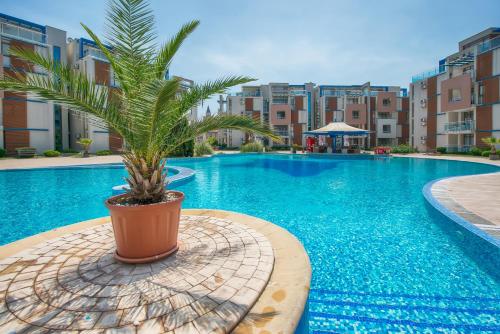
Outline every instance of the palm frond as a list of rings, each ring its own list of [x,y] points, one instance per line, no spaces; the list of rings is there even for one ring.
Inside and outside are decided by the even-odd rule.
[[[224,129],[234,129],[257,134],[268,138],[276,142],[281,142],[281,138],[273,132],[271,128],[258,120],[247,116],[233,115],[214,115],[216,116],[207,117],[202,120],[192,122],[187,126],[181,128],[176,131],[172,131],[170,135],[165,140],[165,145],[163,149],[165,153],[170,153],[182,144],[194,139],[208,132]]]
[[[159,51],[155,60],[155,75],[157,79],[161,79],[165,77],[166,71],[167,71],[174,56],[181,46],[184,41],[196,28],[200,23],[197,19],[182,26],[175,36],[170,39]]]
[[[148,3],[144,0],[116,0],[110,2],[107,12],[107,37],[115,55],[116,53],[117,64],[120,68],[119,72],[122,74],[123,85],[127,86],[131,95],[134,91],[137,95],[154,72],[152,64],[156,46],[155,41],[157,36],[154,30],[154,17]]]
[[[21,70],[14,70],[12,74],[6,74],[0,82],[0,88],[12,91],[24,93],[33,93],[43,100],[50,101],[66,106],[77,111],[86,112],[96,116],[102,119],[114,128],[122,135],[126,135],[130,134],[130,130],[125,120],[120,113],[119,105],[113,101],[110,90],[106,87],[100,86],[89,80],[85,75],[74,70],[70,67],[62,64],[31,50],[16,48],[12,48],[11,54],[31,64],[39,67],[51,75],[31,73],[25,72]]]

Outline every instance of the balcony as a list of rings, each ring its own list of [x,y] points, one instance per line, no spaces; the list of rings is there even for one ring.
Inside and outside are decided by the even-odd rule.
[[[33,43],[44,44],[46,43],[46,35],[42,33],[32,30],[23,28],[3,21],[0,25],[0,33],[5,36]]]
[[[500,37],[496,37],[498,38],[491,39],[484,42],[477,46],[477,50],[478,54],[481,53],[488,51],[495,48],[500,47]]]
[[[448,153],[465,153],[470,151],[473,146],[471,145],[467,145],[463,146],[445,146],[447,154]]]
[[[475,129],[475,123],[472,119],[467,121],[459,122],[453,122],[447,123],[444,125],[444,129],[445,133],[470,133],[474,131]]]
[[[287,131],[276,131],[275,129],[274,133],[279,136],[283,137],[287,137],[289,136],[289,132]]]
[[[241,92],[229,93],[226,95],[231,96],[250,97],[260,97],[261,95],[260,91],[250,91],[248,92]]]
[[[88,48],[84,50],[83,54],[84,58],[85,56],[89,56],[93,58],[101,61],[108,62],[108,60],[103,52],[100,50],[92,48]]]
[[[431,70],[412,76],[412,83],[414,83],[428,78],[439,74],[444,72],[444,66],[442,67],[437,67]]]
[[[397,119],[397,114],[392,112],[390,113],[384,113],[378,112],[377,114],[377,118],[380,119]]]
[[[290,95],[297,96],[306,96],[307,94],[306,90],[290,90],[289,93]]]

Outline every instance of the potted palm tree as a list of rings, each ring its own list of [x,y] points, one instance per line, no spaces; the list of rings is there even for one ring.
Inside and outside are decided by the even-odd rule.
[[[130,189],[127,193],[109,198],[104,202],[110,211],[116,243],[116,258],[127,263],[144,263],[167,256],[177,250],[177,236],[183,192],[166,190],[166,157],[178,147],[207,132],[220,129],[235,129],[267,136],[274,140],[280,140],[268,127],[248,117],[235,115],[217,115],[186,123],[186,115],[203,100],[213,95],[222,93],[231,87],[254,80],[244,76],[230,76],[196,85],[186,91],[181,90],[179,80],[165,78],[170,63],[183,42],[199,25],[199,21],[193,21],[186,24],[166,43],[159,47],[155,44],[154,17],[148,3],[144,0],[112,0],[107,11],[107,47],[86,25],[81,24],[105,56],[119,83],[119,90],[98,85],[83,73],[31,50],[12,48],[10,54],[47,71],[48,75],[25,74],[22,68],[0,80],[0,89],[23,93],[27,92],[36,94],[41,98],[65,106],[77,112],[84,112],[97,116],[106,122],[107,127],[117,132],[125,141],[124,162],[128,175],[127,179]]]
[[[496,149],[496,145],[500,144],[500,138],[490,137],[486,137],[488,138],[482,138],[483,143],[484,143],[490,146],[491,148],[490,154],[489,156],[490,160],[497,160],[499,159],[499,155],[497,153]]]

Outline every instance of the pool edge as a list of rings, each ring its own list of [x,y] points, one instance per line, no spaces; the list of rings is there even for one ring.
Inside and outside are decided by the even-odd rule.
[[[476,226],[475,225],[459,215],[459,214],[448,208],[439,201],[432,193],[432,189],[433,185],[441,181],[454,179],[466,176],[493,174],[491,173],[484,173],[482,174],[476,174],[459,176],[445,177],[433,180],[425,184],[422,190],[422,194],[427,201],[433,208],[452,221],[457,224],[491,244],[499,248],[500,248],[500,241],[493,237]]]

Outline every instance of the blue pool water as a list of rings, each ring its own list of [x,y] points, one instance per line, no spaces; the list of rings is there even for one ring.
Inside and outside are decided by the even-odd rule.
[[[448,176],[493,172],[499,168],[486,165],[440,160],[393,158],[382,160],[355,159],[349,160],[319,159],[300,156],[238,155],[195,160],[172,160],[171,164],[196,169],[194,180],[177,188],[186,193],[185,208],[213,208],[237,211],[260,217],[286,228],[302,241],[311,259],[313,274],[309,303],[309,326],[312,333],[346,332],[465,333],[500,333],[500,250],[440,215],[428,205],[422,195],[422,187],[431,180]],[[108,214],[102,201],[110,195],[111,187],[123,183],[124,171],[119,165],[98,168],[54,169],[0,172],[0,239],[3,244],[59,226]]]

